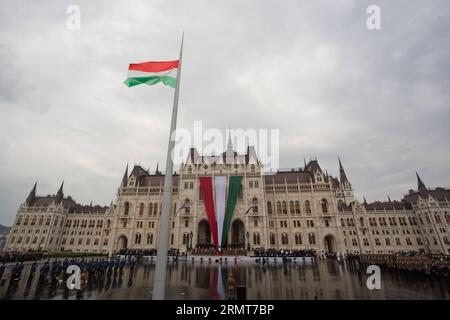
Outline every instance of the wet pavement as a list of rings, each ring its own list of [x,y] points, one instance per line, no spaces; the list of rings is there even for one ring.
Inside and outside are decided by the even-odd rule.
[[[229,299],[228,285],[232,276],[235,280],[236,286],[246,286],[247,299],[263,300],[268,299],[320,300],[327,299],[363,299],[450,299],[450,280],[418,274],[381,269],[381,290],[369,290],[366,286],[367,274],[359,272],[344,263],[333,260],[311,263],[297,263],[261,265],[255,263],[193,262],[180,261],[169,263],[167,275],[167,299],[188,299],[225,300]],[[25,265],[21,280],[10,282],[9,277],[11,266],[8,266],[3,278],[8,280],[0,283],[0,299],[100,299],[104,300],[117,299],[143,300],[152,298],[152,284],[155,267],[155,263],[140,264],[132,271],[128,265],[121,274],[113,275],[89,282],[84,292],[78,294],[72,290],[68,290],[64,281],[48,284],[38,285],[38,273],[29,280],[29,264]]]

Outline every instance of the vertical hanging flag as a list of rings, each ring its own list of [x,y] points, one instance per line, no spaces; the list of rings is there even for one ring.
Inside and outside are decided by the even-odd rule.
[[[226,200],[226,184],[227,176],[215,176],[214,180],[215,192],[215,203],[216,215],[218,235],[218,239],[220,242],[222,238],[223,224],[225,214]]]
[[[228,191],[226,208],[224,220],[223,224],[223,228],[221,242],[221,247],[225,247],[226,242],[228,233],[230,227],[233,214],[236,205],[237,199],[241,189],[242,176],[231,176],[230,178]]]
[[[204,203],[208,220],[213,238],[214,243],[217,247],[218,245],[217,226],[215,213],[212,186],[212,177],[199,177],[201,189],[202,194],[203,192]]]

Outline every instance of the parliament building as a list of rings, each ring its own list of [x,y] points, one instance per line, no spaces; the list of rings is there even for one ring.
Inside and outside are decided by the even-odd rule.
[[[300,168],[265,174],[254,147],[248,147],[245,154],[236,154],[230,140],[226,151],[220,156],[199,155],[195,148],[190,149],[188,158],[181,164],[179,172],[173,175],[173,196],[170,223],[169,247],[178,249],[182,252],[190,248],[203,247],[214,244],[214,236],[205,202],[205,194],[200,187],[201,177],[226,177],[225,182],[236,176],[240,177],[241,184],[234,206],[230,208],[229,226],[223,229],[226,246],[245,250],[262,247],[293,250],[300,249],[313,249],[320,253],[389,253],[401,251],[418,251],[450,254],[450,189],[440,188],[428,188],[417,174],[417,190],[411,190],[399,201],[360,202],[355,197],[351,183],[339,159],[339,178],[328,175],[314,158]],[[4,250],[13,251],[44,250],[54,252],[68,251],[74,252],[111,253],[126,249],[143,250],[157,248],[164,176],[158,169],[153,173],[136,164],[129,173],[128,167],[118,188],[115,200],[109,206],[81,205],[69,196],[65,196],[62,184],[55,195],[39,196],[35,185],[24,202],[19,206],[15,221],[7,238]]]

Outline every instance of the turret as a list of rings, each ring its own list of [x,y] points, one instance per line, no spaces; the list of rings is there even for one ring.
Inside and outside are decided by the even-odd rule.
[[[56,195],[55,202],[56,204],[60,204],[63,201],[64,197],[63,189],[64,181],[62,181],[62,183]]]
[[[26,200],[26,204],[27,206],[31,206],[33,203],[35,199],[36,195],[37,182],[35,182],[34,186],[30,192]]]
[[[128,179],[128,164],[127,164],[125,172],[123,177],[121,186],[124,187],[128,186],[127,185]]]
[[[346,184],[350,185],[350,183],[347,178],[345,171],[342,165],[340,157],[338,157],[339,164],[340,178],[340,183],[345,185]]]

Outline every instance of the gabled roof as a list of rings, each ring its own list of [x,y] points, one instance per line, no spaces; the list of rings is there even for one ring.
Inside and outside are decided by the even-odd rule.
[[[265,184],[284,184],[285,182],[290,183],[297,183],[297,181],[300,183],[309,183],[312,181],[312,177],[310,172],[299,170],[292,169],[291,171],[279,171],[276,173],[272,175],[266,175],[264,176]]]

